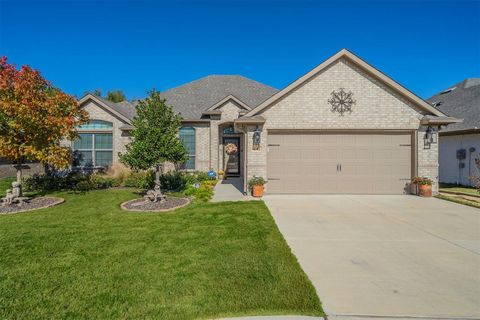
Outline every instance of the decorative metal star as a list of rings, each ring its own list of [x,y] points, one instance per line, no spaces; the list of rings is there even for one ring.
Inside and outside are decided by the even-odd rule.
[[[345,88],[341,88],[337,91],[332,91],[331,96],[332,96],[328,101],[328,103],[332,106],[331,111],[334,112],[339,112],[342,117],[346,111],[347,112],[351,113],[352,111],[352,107],[356,102],[357,101],[352,99],[353,94],[351,91],[347,92],[343,89]]]

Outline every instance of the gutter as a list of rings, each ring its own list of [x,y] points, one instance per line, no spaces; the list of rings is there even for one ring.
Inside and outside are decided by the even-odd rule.
[[[438,116],[426,115],[420,120],[421,125],[446,125],[455,123],[459,123],[463,122],[463,119],[445,116]]]

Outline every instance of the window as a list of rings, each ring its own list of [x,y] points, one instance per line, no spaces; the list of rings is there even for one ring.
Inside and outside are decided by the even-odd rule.
[[[195,168],[195,145],[196,141],[195,136],[195,129],[191,127],[181,127],[179,135],[180,135],[180,139],[183,143],[187,151],[188,159],[186,163],[185,164],[185,168],[190,170],[194,170]]]
[[[112,130],[113,128],[113,126],[111,122],[104,121],[100,120],[91,120],[91,121],[79,127],[79,130]]]
[[[223,133],[226,134],[234,134],[235,132],[233,126],[234,125],[229,125],[231,126],[226,126],[228,127],[224,128]]]
[[[73,142],[74,158],[73,166],[92,167],[107,167],[112,165],[113,159],[113,138],[111,132],[102,132],[105,131],[111,131],[113,127],[112,123],[99,120],[93,120],[88,123],[80,127],[79,130],[83,130],[94,131],[92,132],[83,132],[79,133],[79,138]]]

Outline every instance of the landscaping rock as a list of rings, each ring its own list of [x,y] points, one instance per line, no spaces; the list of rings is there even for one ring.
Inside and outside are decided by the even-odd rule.
[[[135,211],[148,211],[163,212],[173,210],[187,205],[191,201],[187,198],[180,198],[167,196],[164,202],[153,202],[147,199],[142,198],[129,201],[122,204],[121,206],[124,210]]]
[[[12,214],[27,211],[35,210],[50,207],[64,202],[64,198],[52,197],[36,197],[38,198],[33,198],[23,203],[17,203],[9,205],[0,206],[0,214]]]

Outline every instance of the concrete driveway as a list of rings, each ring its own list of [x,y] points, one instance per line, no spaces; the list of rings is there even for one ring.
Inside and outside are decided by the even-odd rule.
[[[319,296],[330,319],[360,316],[455,318],[480,318],[480,210],[434,198],[427,199],[414,196],[362,196],[358,195],[281,196],[274,195],[265,197],[265,201],[282,233],[316,288]]]

